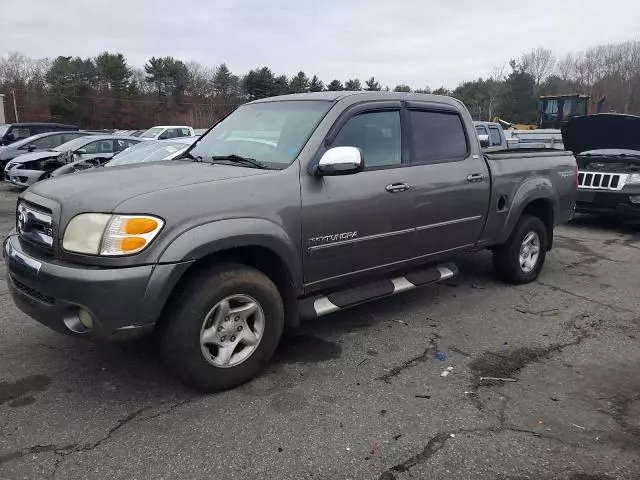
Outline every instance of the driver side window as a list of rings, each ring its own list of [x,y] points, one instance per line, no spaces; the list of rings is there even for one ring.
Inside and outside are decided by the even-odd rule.
[[[343,126],[331,146],[351,146],[359,148],[363,151],[365,163],[365,169],[396,165],[401,165],[401,133],[400,114],[398,110],[388,111],[370,112],[358,114],[350,118]]]

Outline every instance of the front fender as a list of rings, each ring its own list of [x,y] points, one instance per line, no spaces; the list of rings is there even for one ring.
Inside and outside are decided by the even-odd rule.
[[[197,226],[185,231],[172,241],[160,256],[159,263],[191,262],[221,251],[246,246],[267,248],[277,255],[286,264],[297,291],[302,288],[302,266],[298,248],[282,227],[268,220],[259,218],[236,218],[216,221]]]
[[[528,205],[537,200],[547,200],[552,206],[555,219],[558,202],[557,193],[554,188],[552,183],[548,178],[540,177],[534,177],[521,184],[513,197],[505,224],[498,243],[503,243],[507,241],[521,217],[523,212]]]

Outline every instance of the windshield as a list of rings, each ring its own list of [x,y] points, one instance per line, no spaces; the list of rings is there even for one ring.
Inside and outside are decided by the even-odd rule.
[[[212,158],[233,155],[255,159],[270,168],[283,169],[293,162],[317,125],[333,103],[321,101],[275,101],[243,105],[216,126],[188,153],[207,161]]]
[[[156,127],[149,129],[140,135],[140,138],[153,138],[160,134],[164,129],[159,127]]]
[[[130,147],[114,157],[106,166],[116,166],[130,164],[164,160],[187,149],[188,145],[180,142],[154,141],[146,141]]]
[[[73,151],[77,150],[81,148],[91,141],[96,140],[100,139],[95,137],[88,138],[90,137],[80,137],[62,144],[50,150],[54,151],[63,152],[69,151]]]

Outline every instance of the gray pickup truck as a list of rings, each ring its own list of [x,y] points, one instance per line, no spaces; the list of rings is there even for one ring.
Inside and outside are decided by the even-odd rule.
[[[210,391],[233,387],[253,377],[274,353],[285,327],[296,327],[301,317],[316,317],[455,276],[457,269],[451,261],[458,253],[491,248],[498,278],[521,284],[535,280],[552,245],[554,225],[570,219],[576,190],[576,161],[569,152],[505,152],[483,155],[471,117],[464,106],[453,98],[419,94],[372,92],[325,92],[269,98],[245,104],[207,132],[178,160],[102,169],[37,183],[20,195],[17,207],[17,229],[5,240],[4,251],[12,297],[21,310],[59,333],[108,339],[127,339],[155,332],[167,365],[193,386]]]

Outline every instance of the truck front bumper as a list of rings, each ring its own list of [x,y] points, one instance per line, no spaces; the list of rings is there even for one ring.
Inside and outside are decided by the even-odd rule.
[[[164,265],[146,265],[123,268],[101,268],[89,267],[31,256],[24,251],[17,235],[11,235],[5,240],[3,252],[7,269],[7,280],[13,299],[18,308],[37,321],[58,332],[80,336],[89,336],[106,340],[126,340],[140,337],[152,331],[171,290],[189,264],[183,263]]]
[[[620,191],[613,192],[607,191],[597,191],[583,190],[579,189],[576,196],[575,211],[578,213],[589,213],[609,215],[615,215],[625,217],[640,218],[640,191],[636,193]]]

